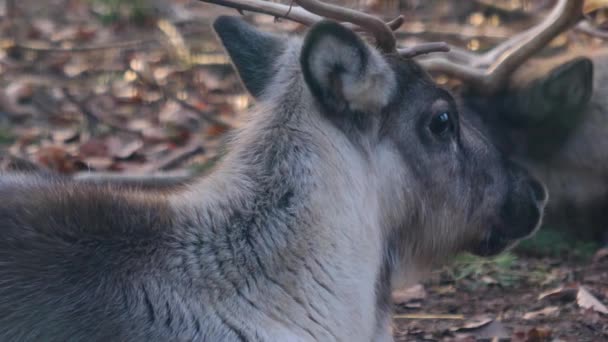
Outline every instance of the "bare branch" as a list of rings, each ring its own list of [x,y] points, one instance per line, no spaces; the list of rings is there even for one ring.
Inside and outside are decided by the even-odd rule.
[[[420,54],[425,54],[438,51],[447,51],[447,45],[438,43],[426,44],[420,47],[414,47],[402,49],[396,49],[396,39],[393,32],[403,25],[405,17],[399,16],[391,21],[385,22],[378,18],[363,12],[329,4],[316,0],[293,0],[301,7],[296,7],[259,0],[199,0],[205,2],[215,4],[235,9],[241,13],[248,11],[271,15],[277,18],[283,18],[310,26],[326,17],[343,23],[350,28],[356,31],[365,31],[373,35],[379,48],[386,53],[402,53],[406,57],[413,57]]]
[[[323,19],[321,16],[311,13],[300,7],[295,7],[290,10],[290,6],[261,0],[201,0],[201,1],[218,5],[235,9],[242,13],[242,11],[247,11],[265,14],[280,18],[287,19],[308,26],[315,24]]]
[[[137,171],[144,173],[149,173],[159,171],[164,171],[172,169],[177,167],[184,162],[189,159],[197,155],[205,152],[205,150],[200,142],[196,140],[183,147],[175,149],[171,154],[163,158],[156,162],[147,164]]]
[[[576,30],[592,36],[604,39],[608,39],[608,31],[599,29],[599,28],[593,26],[590,22],[586,21],[584,21],[580,23],[575,27]]]

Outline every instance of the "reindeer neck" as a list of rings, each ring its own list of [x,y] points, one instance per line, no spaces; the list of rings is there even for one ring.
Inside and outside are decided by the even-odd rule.
[[[216,172],[196,186],[194,190],[174,201],[175,206],[186,212],[187,243],[199,246],[194,252],[200,268],[195,270],[198,280],[208,288],[222,289],[221,293],[246,306],[261,297],[274,303],[260,310],[274,317],[281,317],[282,324],[300,326],[305,333],[321,339],[326,334],[343,335],[328,328],[356,322],[364,327],[375,322],[375,284],[380,271],[382,239],[373,187],[369,185],[363,158],[354,151],[346,139],[332,125],[313,125],[302,115],[280,119],[291,121],[278,123],[268,120],[252,124],[238,135],[236,143]],[[350,322],[331,322],[333,317],[351,317]],[[320,131],[328,126],[331,131]]]

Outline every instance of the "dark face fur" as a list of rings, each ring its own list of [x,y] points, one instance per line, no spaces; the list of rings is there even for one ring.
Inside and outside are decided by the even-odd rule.
[[[523,168],[505,158],[486,135],[488,131],[477,115],[469,113],[460,113],[455,101],[447,91],[436,86],[415,63],[396,57],[388,57],[391,67],[398,76],[398,89],[391,104],[384,109],[382,130],[384,138],[392,140],[397,146],[404,162],[416,179],[422,204],[433,213],[431,217],[417,216],[419,220],[434,221],[435,230],[421,230],[417,232],[419,241],[430,241],[451,251],[461,248],[482,256],[497,254],[512,245],[516,241],[532,234],[539,224],[542,216],[542,209],[547,198],[543,185],[529,176]],[[440,237],[426,236],[440,234],[452,240],[452,245]],[[426,227],[429,222],[413,222]],[[420,81],[412,82],[412,78]]]
[[[369,161],[385,171],[386,175],[369,175],[374,177],[395,179],[385,194],[385,223],[389,240],[389,248],[400,257],[433,260],[464,250],[481,255],[495,255],[531,233],[539,226],[546,197],[544,187],[521,168],[506,159],[485,136],[483,124],[474,118],[461,114],[452,96],[436,85],[417,63],[397,56],[384,56],[368,46],[353,32],[337,23],[325,21],[313,26],[302,44],[293,44],[282,38],[258,32],[240,20],[224,17],[216,22],[215,29],[231,57],[246,87],[254,97],[263,100],[280,91],[273,82],[280,77],[283,68],[291,70],[297,66],[280,67],[276,61],[298,48],[300,56],[299,66],[309,99],[304,98],[347,137]],[[383,154],[396,157],[381,158]]]
[[[581,57],[560,56],[555,58],[530,61],[519,69],[512,77],[509,86],[492,96],[478,94],[473,90],[463,90],[461,95],[465,109],[483,120],[489,134],[504,153],[522,158],[532,158],[538,160],[546,160],[551,158],[567,140],[571,133],[584,119],[583,114],[590,101],[593,90],[593,64],[589,58]]]

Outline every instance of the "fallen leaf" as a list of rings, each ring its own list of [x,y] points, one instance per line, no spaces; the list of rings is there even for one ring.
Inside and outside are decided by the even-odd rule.
[[[567,302],[572,301],[576,298],[577,294],[577,288],[570,286],[562,286],[557,288],[549,290],[544,292],[539,295],[538,300],[547,300],[552,301],[557,300]]]
[[[79,134],[79,132],[73,129],[67,128],[66,129],[62,129],[54,130],[52,133],[52,139],[57,142],[63,143],[72,141],[78,138]]]
[[[123,142],[120,138],[116,137],[110,137],[107,141],[107,145],[109,150],[109,154],[114,157],[120,159],[127,159],[131,157],[143,147],[143,143],[140,139],[136,139],[129,142]]]
[[[608,261],[608,248],[601,248],[595,253],[592,259],[592,262],[595,263],[599,263],[604,261]]]
[[[515,331],[511,337],[511,342],[547,342],[551,341],[555,342],[559,342],[560,340],[551,339],[552,333],[550,329],[542,327],[542,328],[537,327],[524,331]]]
[[[98,138],[92,138],[81,144],[79,149],[79,153],[86,157],[95,156],[106,156],[108,153],[108,148],[105,140]]]
[[[608,7],[608,0],[586,0],[584,4],[583,11],[583,13],[587,14],[591,12],[595,11],[599,9]]]
[[[37,161],[44,166],[50,169],[55,170],[61,173],[71,173],[75,172],[78,168],[73,157],[64,149],[58,146],[45,146],[47,147],[42,147],[37,151],[36,156]]]
[[[608,308],[595,297],[584,287],[580,286],[576,299],[579,306],[585,309],[591,309],[597,312],[603,313],[604,314],[608,314]]]
[[[83,158],[82,160],[89,169],[98,170],[106,170],[110,168],[113,164],[114,162],[112,158],[108,157],[86,157],[88,158]]]
[[[471,330],[478,329],[489,324],[493,321],[495,321],[493,319],[485,316],[477,316],[479,317],[474,317],[469,320],[463,325],[459,327],[455,327],[449,329],[452,331],[467,331]]]
[[[422,307],[422,303],[418,302],[411,302],[404,304],[404,307],[410,309],[418,309]]]
[[[482,326],[478,328],[472,329],[461,329],[456,331],[456,336],[462,338],[468,336],[476,338],[472,341],[487,340],[492,340],[490,341],[507,339],[511,336],[501,321],[492,320],[491,322]]]
[[[407,304],[411,302],[420,301],[426,298],[426,292],[422,284],[417,284],[410,287],[397,290],[392,292],[392,299],[395,304]]]
[[[446,286],[440,286],[434,287],[433,292],[435,292],[438,294],[442,295],[456,293],[457,291],[455,286],[453,285],[448,285]]]
[[[559,308],[556,306],[550,306],[544,308],[540,310],[529,312],[525,314],[524,313],[523,319],[528,320],[532,320],[542,316],[551,316],[558,312],[559,312]]]
[[[483,276],[481,279],[482,282],[488,285],[494,285],[498,284],[498,281],[495,279],[491,277],[486,275],[487,276]]]
[[[527,336],[525,340],[525,342],[547,342],[551,340],[552,332],[550,329],[546,328],[533,328],[528,331]]]

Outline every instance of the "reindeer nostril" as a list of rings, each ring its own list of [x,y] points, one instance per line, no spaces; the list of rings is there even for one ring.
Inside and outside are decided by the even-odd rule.
[[[543,185],[539,182],[535,180],[530,180],[529,183],[533,193],[535,199],[539,202],[544,202],[547,198],[547,193]]]

